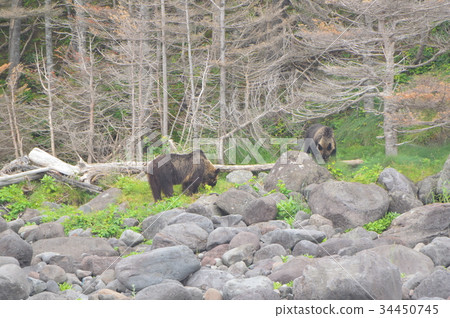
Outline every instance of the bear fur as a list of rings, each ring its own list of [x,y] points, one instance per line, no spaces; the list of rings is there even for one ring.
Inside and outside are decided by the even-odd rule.
[[[331,127],[325,126],[320,124],[316,124],[309,127],[306,132],[305,137],[306,139],[311,138],[314,142],[324,161],[327,162],[331,156],[336,156],[336,143],[333,130]],[[311,153],[311,148],[308,148],[306,152]]]
[[[147,174],[148,180],[155,202],[161,199],[161,191],[168,197],[173,196],[173,185],[182,184],[183,193],[190,195],[198,192],[199,184],[206,184],[213,186],[216,184],[219,171],[206,157],[202,150],[198,150],[188,154],[168,154],[160,155],[148,164],[147,169]]]

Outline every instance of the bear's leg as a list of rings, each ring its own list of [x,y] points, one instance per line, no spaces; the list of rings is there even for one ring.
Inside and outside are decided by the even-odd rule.
[[[202,181],[203,180],[199,177],[195,177],[195,179],[193,180],[188,180],[187,182],[183,182],[182,187],[183,191],[186,195],[190,195],[198,192],[198,189]]]
[[[164,180],[162,183],[162,190],[166,197],[172,197],[173,195],[173,184],[168,180]]]
[[[157,176],[148,174],[148,181],[150,185],[151,191],[152,189],[152,194],[155,202],[159,200],[161,200],[161,187]]]

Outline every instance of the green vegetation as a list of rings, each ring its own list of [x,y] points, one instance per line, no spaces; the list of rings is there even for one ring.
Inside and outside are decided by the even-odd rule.
[[[64,291],[67,290],[72,289],[72,285],[70,283],[64,282],[59,284],[58,283],[60,290],[60,291]]]
[[[287,263],[289,259],[289,255],[284,256],[282,255],[279,257],[281,258],[283,263]]]
[[[371,231],[373,231],[379,234],[380,234],[388,228],[393,220],[400,215],[399,213],[389,212],[382,218],[373,222],[371,222],[363,226],[366,230]]]
[[[294,222],[296,213],[301,210],[309,214],[311,213],[309,206],[303,201],[301,201],[291,196],[287,199],[277,203],[278,214],[277,212],[277,219],[286,221],[291,227]]]

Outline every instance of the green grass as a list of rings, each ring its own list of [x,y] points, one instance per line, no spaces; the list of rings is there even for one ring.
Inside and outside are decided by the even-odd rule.
[[[59,284],[58,284],[60,291],[64,291],[67,290],[72,289],[72,285],[70,283],[64,282]]]
[[[363,226],[367,231],[373,231],[379,234],[380,234],[386,230],[391,224],[391,223],[394,219],[400,215],[399,213],[389,212],[382,218],[373,222],[371,222]]]

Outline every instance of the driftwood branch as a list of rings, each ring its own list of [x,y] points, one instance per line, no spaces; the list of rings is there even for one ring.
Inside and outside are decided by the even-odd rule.
[[[7,175],[2,177],[0,177],[0,187],[5,186],[11,185],[17,183],[27,180],[31,180],[38,179],[42,177],[44,173],[48,172],[51,169],[47,167],[43,168],[40,168],[11,175]]]

